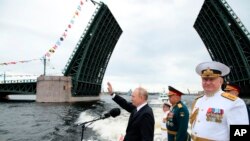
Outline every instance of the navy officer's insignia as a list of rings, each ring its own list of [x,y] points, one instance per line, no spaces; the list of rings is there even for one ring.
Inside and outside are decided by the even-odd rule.
[[[238,97],[232,94],[228,93],[223,93],[220,95],[230,100],[235,101]]]
[[[169,112],[168,116],[167,117],[168,119],[172,119],[174,115],[174,113],[173,112]]]
[[[179,107],[177,108],[182,108],[182,104],[180,103],[176,105]]]
[[[183,117],[185,116],[185,113],[184,112],[180,112],[180,116]]]
[[[216,122],[221,123],[222,121],[223,116],[224,114],[224,110],[223,109],[215,108],[208,108],[206,115],[207,118],[205,119],[208,121]]]

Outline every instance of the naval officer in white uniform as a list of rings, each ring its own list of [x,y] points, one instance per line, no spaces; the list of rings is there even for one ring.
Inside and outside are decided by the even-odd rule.
[[[190,117],[191,129],[191,135],[193,141],[207,141],[211,140],[222,141],[229,141],[230,134],[230,125],[248,125],[249,123],[247,110],[244,101],[240,98],[233,95],[225,92],[221,90],[221,86],[223,83],[223,77],[229,74],[230,70],[229,67],[219,62],[211,61],[213,62],[206,62],[199,64],[196,68],[196,72],[201,76],[202,82],[202,86],[204,91],[204,95],[199,96],[194,102],[192,108],[192,113]]]

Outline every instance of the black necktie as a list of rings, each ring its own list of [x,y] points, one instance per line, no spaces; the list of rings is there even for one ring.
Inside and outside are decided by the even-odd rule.
[[[133,118],[137,113],[137,109],[135,107],[135,110],[133,112]]]

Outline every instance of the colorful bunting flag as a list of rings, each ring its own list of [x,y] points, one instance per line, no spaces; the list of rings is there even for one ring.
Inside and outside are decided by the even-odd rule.
[[[70,21],[70,22],[67,26],[67,27],[60,38],[57,41],[54,46],[58,46],[56,48],[50,49],[49,50],[49,51],[45,53],[46,58],[47,57],[49,57],[54,53],[55,53],[56,50],[66,38],[67,36],[68,29],[71,29],[73,24],[74,24],[75,21],[74,21],[76,17],[78,17],[82,8],[81,6],[84,4],[82,0],[80,0],[80,4],[78,5],[76,10],[75,11],[73,16]]]
[[[78,17],[82,8],[81,6],[84,4],[83,0],[80,0],[80,2],[75,11],[73,16],[70,21],[70,22],[67,26],[67,27],[60,38],[56,41],[55,45],[53,45],[53,47],[48,50],[44,55],[45,57],[49,57],[54,53],[55,53],[56,50],[66,38],[67,36],[68,29],[71,29],[73,24],[74,24],[76,16],[77,17]],[[34,59],[30,60],[25,60],[19,61],[15,61],[4,63],[0,63],[0,66],[8,65],[13,64],[21,63],[25,63],[37,60],[42,60],[40,59]]]

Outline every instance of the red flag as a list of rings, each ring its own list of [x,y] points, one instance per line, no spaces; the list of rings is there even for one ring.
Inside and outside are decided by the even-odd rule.
[[[64,31],[63,36],[64,37],[66,38],[67,35]]]
[[[57,49],[57,45],[54,45],[53,48],[56,49]]]
[[[48,51],[45,55],[45,56],[50,57],[50,53]]]

